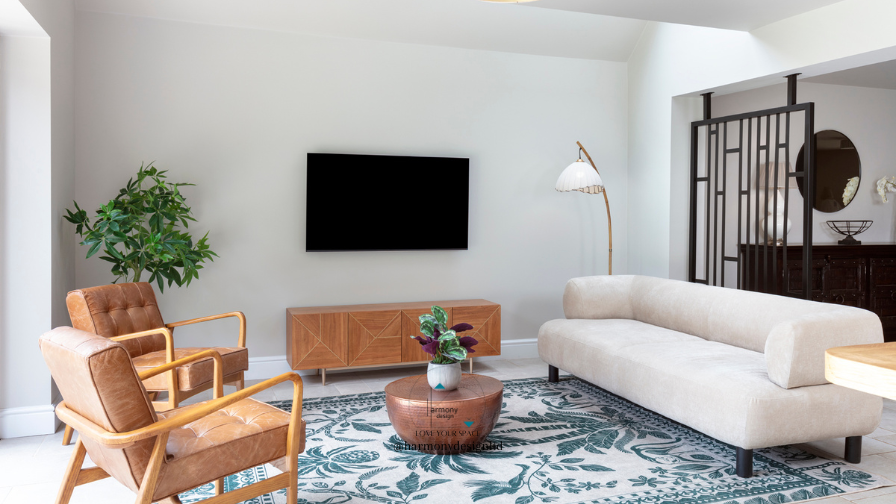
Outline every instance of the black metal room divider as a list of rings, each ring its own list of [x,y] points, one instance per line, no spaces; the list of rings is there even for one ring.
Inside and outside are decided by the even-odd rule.
[[[699,283],[801,297],[811,299],[813,204],[815,197],[814,165],[815,161],[814,102],[796,104],[796,75],[787,76],[787,106],[715,118],[711,117],[711,93],[703,94],[704,120],[691,122],[689,240],[689,281]],[[802,237],[799,243],[787,242],[791,213],[800,218]],[[791,166],[791,144],[803,140],[802,166]],[[803,199],[792,204],[790,190],[799,186]],[[798,274],[802,284],[796,283]]]

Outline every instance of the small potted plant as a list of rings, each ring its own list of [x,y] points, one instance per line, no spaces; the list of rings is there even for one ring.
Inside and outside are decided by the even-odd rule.
[[[475,353],[472,347],[479,342],[474,338],[469,336],[460,337],[457,333],[473,329],[472,325],[465,323],[459,323],[447,329],[447,312],[439,306],[432,306],[432,314],[424,314],[419,317],[420,327],[423,336],[411,336],[423,345],[423,350],[433,356],[427,370],[428,382],[433,389],[446,391],[456,389],[460,382],[461,376],[461,362],[467,357],[468,353]]]

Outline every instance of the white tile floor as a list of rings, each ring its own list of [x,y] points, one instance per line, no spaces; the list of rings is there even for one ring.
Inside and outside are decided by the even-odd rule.
[[[73,446],[61,447],[62,430],[52,435],[0,440],[0,504],[40,504],[53,502]],[[421,373],[424,367],[403,367],[397,368],[338,373],[328,373],[326,386],[321,385],[320,376],[303,376],[305,398],[377,391],[382,391],[386,384],[398,378]],[[896,481],[896,402],[885,401],[884,416],[879,429],[863,439],[863,460],[859,468]],[[501,379],[510,379],[547,376],[547,365],[537,358],[518,360],[491,360],[474,364],[474,371]],[[134,494],[111,478],[75,488],[71,504],[97,504],[133,502]],[[896,486],[813,501],[820,504],[896,504]],[[800,445],[803,449],[831,458],[840,458],[843,453],[843,438]],[[254,396],[257,400],[267,401],[292,399],[292,383],[285,383]],[[190,399],[187,403],[211,399],[211,392]]]

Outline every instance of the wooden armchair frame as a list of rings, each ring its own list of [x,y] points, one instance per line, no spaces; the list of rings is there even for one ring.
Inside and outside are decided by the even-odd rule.
[[[246,348],[246,317],[242,312],[236,311],[170,323],[162,327],[108,338],[113,341],[122,341],[161,333],[165,337],[166,345],[166,365],[174,362],[175,350],[173,336],[175,328],[198,323],[226,318],[235,317],[240,322],[237,347]],[[161,411],[176,408],[183,400],[205,391],[212,387],[213,383],[206,386],[199,387],[189,392],[181,392],[179,388],[176,367],[165,370],[170,372],[168,376],[168,396],[167,401],[156,401],[157,393],[151,391],[150,396],[155,411]],[[234,385],[238,391],[244,389],[244,372],[240,372],[224,377],[224,383]],[[67,423],[63,436],[63,445],[68,445],[71,441],[73,434],[73,427]],[[154,376],[164,371],[148,374],[144,379]],[[184,363],[191,362],[198,359],[180,359]]]
[[[147,468],[137,494],[136,504],[151,504],[162,465],[166,457],[165,449],[171,430],[181,427],[271,387],[286,381],[293,381],[294,390],[287,441],[286,471],[282,474],[227,493],[223,493],[223,477],[215,480],[215,496],[202,502],[210,504],[235,504],[251,498],[287,487],[287,504],[297,504],[298,469],[297,460],[298,454],[304,451],[304,436],[300,429],[302,425],[301,417],[303,382],[298,373],[288,372],[223,397],[223,368],[220,354],[212,349],[201,352],[140,373],[141,380],[172,370],[186,363],[210,357],[214,359],[215,374],[213,383],[214,391],[213,399],[142,428],[127,432],[117,433],[110,432],[68,408],[64,401],[57,406],[56,413],[62,421],[78,430],[80,434],[99,444],[118,449],[126,448],[141,440],[155,438],[155,442]],[[75,487],[110,477],[106,471],[98,467],[82,468],[87,451],[79,437],[57,495],[56,504],[68,504]],[[162,501],[171,504],[180,503],[176,494]],[[198,486],[208,482],[196,482]]]

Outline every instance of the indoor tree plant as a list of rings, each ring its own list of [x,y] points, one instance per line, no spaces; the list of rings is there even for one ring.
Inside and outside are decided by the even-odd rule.
[[[217,254],[210,250],[208,243],[208,233],[194,244],[192,236],[179,227],[188,228],[188,222],[195,221],[179,188],[194,184],[166,182],[166,171],[159,170],[151,164],[145,167],[141,164],[136,180],[132,178],[116,197],[97,209],[93,222],[75,201],[75,211],[67,210],[66,220],[76,225],[76,232],[83,240],[80,245],[88,246],[87,259],[103,250],[99,258],[112,264],[111,272],[117,277],[113,283],[123,280],[131,282],[140,282],[145,272],[149,275],[148,282],[156,281],[160,291],[164,291],[164,280],[170,286],[175,282],[178,286],[189,285],[197,276],[205,261],[213,261]]]
[[[421,343],[425,352],[433,356],[427,370],[428,382],[433,389],[440,390],[453,390],[457,388],[461,378],[461,370],[460,363],[467,357],[468,353],[475,353],[472,347],[479,342],[474,338],[469,336],[460,337],[457,333],[473,329],[472,325],[465,323],[459,323],[447,329],[447,312],[439,306],[433,306],[431,310],[432,314],[424,314],[419,317],[420,327],[423,336],[410,336]]]

